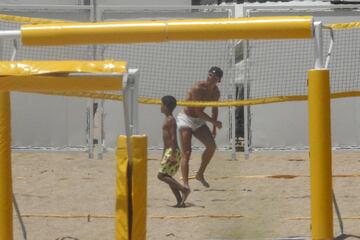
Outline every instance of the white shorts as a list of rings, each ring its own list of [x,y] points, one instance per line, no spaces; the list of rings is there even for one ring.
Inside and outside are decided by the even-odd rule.
[[[185,128],[190,128],[194,131],[206,124],[204,120],[203,119],[191,117],[187,115],[183,112],[181,110],[177,116],[176,120],[178,129]]]

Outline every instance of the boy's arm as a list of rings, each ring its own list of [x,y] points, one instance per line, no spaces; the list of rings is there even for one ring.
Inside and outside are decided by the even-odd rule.
[[[175,118],[171,118],[170,123],[171,127],[170,134],[170,138],[171,146],[173,153],[176,151],[178,145],[177,142],[177,137],[176,139],[177,134],[176,133],[177,129],[176,122]]]
[[[177,132],[177,127],[175,118],[172,117],[169,121],[170,129],[170,142],[172,151],[172,155],[171,158],[173,162],[176,162],[176,151],[178,147],[177,140],[176,135],[177,137],[176,130]]]

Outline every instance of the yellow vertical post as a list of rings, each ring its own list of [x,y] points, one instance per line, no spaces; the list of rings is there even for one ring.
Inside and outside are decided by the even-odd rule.
[[[126,136],[120,136],[118,139],[118,145],[116,155],[117,162],[116,183],[116,201],[115,224],[115,240],[129,240],[129,221],[128,223],[129,215],[129,210],[128,195],[129,197],[128,188],[128,156],[126,140]]]
[[[0,92],[0,239],[12,240],[13,239],[12,198],[12,185],[11,152],[10,115],[10,96],[9,92]]]
[[[319,239],[323,240],[328,239],[333,239],[333,223],[332,200],[332,169],[331,144],[330,103],[330,94],[329,73],[329,69],[313,69],[308,72],[308,96],[309,118],[309,132],[310,154],[311,202],[312,232],[312,239]]]
[[[146,240],[146,216],[147,194],[147,137],[136,135],[131,137],[131,159],[129,162],[126,136],[120,136],[118,140],[117,157],[117,176],[116,221],[115,232],[116,240]]]

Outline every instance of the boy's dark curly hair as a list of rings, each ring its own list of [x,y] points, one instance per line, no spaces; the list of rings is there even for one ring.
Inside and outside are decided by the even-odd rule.
[[[175,108],[177,104],[177,102],[175,98],[176,97],[174,97],[170,95],[165,95],[167,96],[163,96],[161,99],[162,104],[168,108],[170,112],[174,112],[173,111]]]

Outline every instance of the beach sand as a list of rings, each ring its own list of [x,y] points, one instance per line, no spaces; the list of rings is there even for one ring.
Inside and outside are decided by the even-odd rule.
[[[196,180],[190,180],[191,192],[186,202],[187,208],[173,208],[175,199],[167,185],[157,179],[157,173],[160,161],[161,151],[148,151],[148,197],[147,220],[147,239],[156,240],[189,239],[193,240],[268,239],[311,238],[309,167],[308,151],[293,152],[281,151],[256,152],[251,154],[249,159],[244,159],[243,154],[238,154],[238,160],[234,161],[230,160],[230,152],[218,151],[208,167],[206,177],[210,184],[210,188],[205,188]],[[87,154],[82,152],[69,153],[59,152],[12,152],[13,178],[13,189],[26,229],[28,240],[114,240],[115,179],[116,167],[114,152],[105,153],[103,160],[88,159]],[[333,155],[333,186],[344,224],[344,233],[348,235],[346,239],[360,239],[360,152],[336,151]],[[200,163],[201,152],[194,151],[190,167],[191,175],[196,171]],[[18,218],[14,210],[14,240],[23,239]],[[339,223],[334,210],[334,237],[340,234]],[[181,176],[177,173],[176,180]]]

